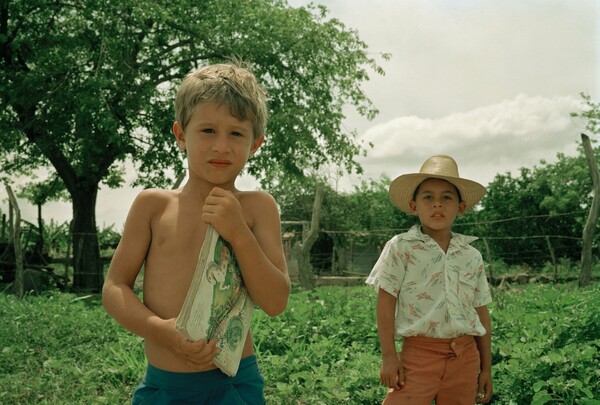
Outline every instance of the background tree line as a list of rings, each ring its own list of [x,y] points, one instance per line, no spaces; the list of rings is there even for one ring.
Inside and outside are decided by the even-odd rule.
[[[338,167],[343,172],[362,172],[355,158],[366,151],[353,133],[342,127],[343,110],[348,104],[368,119],[378,112],[360,88],[371,74],[383,74],[376,58],[386,59],[388,55],[371,56],[355,31],[328,17],[325,7],[292,8],[283,0],[218,0],[164,2],[146,0],[55,2],[44,0],[12,0],[0,2],[0,162],[0,176],[7,182],[16,177],[33,178],[20,194],[40,207],[50,199],[65,198],[72,202],[73,220],[69,226],[74,289],[98,291],[104,278],[95,210],[97,193],[100,183],[115,188],[122,186],[125,162],[133,162],[138,174],[135,185],[170,187],[183,169],[184,158],[177,150],[171,134],[174,92],[180,79],[193,68],[238,57],[249,64],[268,90],[270,116],[267,141],[248,169],[281,204],[283,220],[310,220],[315,185],[324,181],[316,174],[326,166]],[[513,252],[519,243],[530,245],[531,241],[503,240],[504,235],[532,235],[532,219],[552,215],[560,220],[539,224],[546,234],[580,237],[585,215],[575,215],[590,206],[590,179],[583,157],[558,156],[558,163],[522,169],[519,177],[500,173],[491,184],[479,210],[470,211],[456,223],[461,232],[488,236],[495,252]],[[395,210],[387,195],[388,178],[365,181],[349,193],[339,193],[326,184],[321,225],[339,247],[349,243],[348,232],[360,234],[365,242],[379,247],[395,232],[409,227],[415,220]],[[598,134],[598,106],[584,95],[587,110],[581,114],[592,134]],[[35,178],[42,168],[51,175]],[[515,217],[523,218],[518,221],[503,221]],[[566,238],[562,243],[576,243]]]
[[[519,175],[498,174],[488,186],[486,194],[477,209],[468,211],[456,220],[455,231],[480,237],[477,247],[485,254],[488,248],[492,255],[486,259],[512,266],[526,266],[539,270],[552,260],[549,248],[556,255],[555,259],[574,263],[580,260],[582,231],[592,198],[591,190],[592,182],[583,155],[569,156],[558,154],[555,163],[542,162],[531,168],[521,168]],[[377,180],[364,181],[349,192],[338,192],[330,185],[325,185],[320,221],[320,232],[312,251],[312,262],[317,273],[337,268],[339,273],[344,273],[344,258],[341,253],[336,257],[331,257],[331,244],[337,248],[349,248],[351,244],[381,248],[394,234],[404,231],[417,222],[417,218],[401,213],[391,202],[388,195],[389,178],[383,177]],[[316,185],[323,182],[315,176],[282,183],[269,189],[280,204],[283,222],[310,221]],[[53,257],[63,257],[68,253],[70,240],[68,224],[59,224],[51,220],[43,229],[44,253]],[[109,257],[121,235],[110,226],[98,231],[99,245],[104,255]],[[35,224],[26,224],[26,230],[23,234],[23,245],[34,249],[37,242]],[[600,226],[598,224],[594,238],[595,257],[600,256]],[[596,158],[600,162],[600,147],[595,147]],[[33,201],[31,195],[25,192],[22,195]],[[327,259],[320,260],[324,250]],[[488,246],[483,245],[484,238]]]
[[[511,265],[522,265],[539,269],[551,260],[551,252],[556,255],[555,260],[564,259],[574,262],[581,260],[581,247],[582,231],[592,203],[593,193],[592,178],[581,147],[577,156],[569,156],[559,153],[552,164],[544,160],[532,168],[521,168],[519,174],[499,173],[487,187],[487,193],[475,210],[470,210],[456,220],[454,228],[456,232],[477,236],[481,238],[476,244],[485,256],[488,249],[492,256],[485,258]],[[321,211],[320,235],[312,251],[315,257],[319,255],[320,244],[329,237],[335,246],[346,247],[352,243],[381,247],[394,235],[408,229],[418,222],[417,218],[402,213],[392,204],[388,194],[389,178],[383,177],[377,180],[364,181],[349,193],[337,192],[326,184]],[[312,178],[304,182],[281,185],[270,190],[280,204],[283,221],[305,221],[310,219],[316,184],[323,180]],[[593,243],[596,258],[600,256],[600,224],[596,224]],[[318,271],[326,270],[331,267],[330,263],[318,265],[318,257],[314,261]],[[600,162],[600,148],[594,147],[595,160]]]

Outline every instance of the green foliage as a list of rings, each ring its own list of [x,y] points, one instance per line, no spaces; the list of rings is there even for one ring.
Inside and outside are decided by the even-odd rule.
[[[372,119],[376,111],[361,88],[371,72],[384,74],[356,32],[335,19],[328,18],[325,7],[292,8],[282,0],[218,1],[199,2],[189,0],[174,2],[123,0],[116,2],[82,0],[75,3],[37,0],[3,2],[0,24],[0,98],[5,108],[0,109],[0,155],[3,161],[3,176],[30,174],[39,168],[54,168],[74,203],[74,258],[86,257],[75,262],[76,288],[99,290],[99,271],[98,240],[94,237],[96,196],[100,182],[116,188],[123,184],[124,161],[133,161],[139,175],[134,184],[169,188],[183,168],[183,162],[172,136],[174,92],[181,79],[193,68],[238,57],[249,63],[268,91],[270,116],[267,138],[258,155],[250,161],[248,171],[268,184],[284,174],[297,176],[330,162],[351,171],[361,169],[355,159],[363,150],[354,133],[349,136],[342,126],[344,106],[351,105],[362,115]]]
[[[21,300],[2,292],[0,296],[0,339],[3,343],[0,355],[0,403],[21,404],[66,404],[110,404],[123,403],[135,385],[145,361],[141,341],[129,334],[109,318],[100,305],[97,297],[79,297],[75,295],[54,293],[40,296],[27,296]]]
[[[127,332],[105,314],[97,297],[57,293],[19,299],[5,291],[0,293],[0,340],[3,344],[0,353],[0,403],[21,404],[37,403],[104,404],[127,403],[134,388],[142,377],[145,363],[141,340]],[[380,404],[386,390],[379,382],[380,355],[375,318],[376,293],[370,287],[330,287],[292,293],[286,312],[272,319],[260,311],[255,312],[252,328],[259,365],[266,379],[265,393],[269,403],[322,404]],[[574,285],[532,285],[522,290],[495,291],[496,300],[503,294],[504,309],[491,304],[494,403],[503,404],[594,404],[600,400],[600,312],[600,284],[594,284],[587,289],[577,290]]]
[[[44,223],[43,227],[44,237],[44,253],[47,253],[51,257],[66,257],[68,251],[68,247],[71,241],[69,226],[68,222],[59,223],[52,219],[49,223]]]
[[[33,204],[36,205],[41,206],[50,201],[60,200],[64,200],[68,197],[66,191],[64,188],[64,184],[56,174],[54,174],[44,181],[36,183],[37,182],[30,182],[21,189],[19,196],[25,198]]]
[[[518,177],[513,177],[510,173],[497,175],[487,188],[487,193],[481,201],[482,209],[472,218],[484,223],[474,227],[474,234],[488,238],[491,250],[496,258],[501,259],[510,264],[528,264],[534,266],[540,266],[550,259],[548,244],[550,242],[556,256],[579,260],[581,252],[580,239],[592,198],[592,180],[583,154],[576,156],[557,155],[557,161],[551,164],[542,160],[539,165],[532,168],[522,168]],[[594,238],[597,244],[600,239],[600,224]],[[596,148],[595,152],[600,160],[600,148]]]
[[[371,73],[384,74],[355,31],[329,16],[326,7],[291,8],[285,1],[268,0],[204,2],[202,6],[190,1],[173,3],[142,1],[99,2],[95,0],[79,1],[76,7],[66,3],[49,3],[39,0],[8,2],[1,25],[6,31],[0,37],[0,81],[6,84],[0,91],[0,97],[7,108],[0,112],[0,150],[7,160],[4,170],[16,173],[53,164],[71,194],[78,182],[103,181],[114,187],[122,183],[122,162],[128,157],[137,163],[141,184],[170,186],[170,170],[180,171],[182,167],[171,133],[173,95],[178,83],[193,67],[223,61],[234,55],[248,61],[268,90],[270,117],[267,141],[250,165],[250,172],[264,179],[275,179],[282,173],[300,174],[306,169],[317,169],[325,163],[339,164],[352,171],[360,168],[354,159],[363,149],[341,126],[343,106],[353,105],[361,115],[372,118],[377,112],[360,88]],[[184,14],[186,18],[185,26],[179,22]]]
[[[252,327],[260,365],[266,380],[267,403],[287,403],[334,404],[340,403],[359,404],[379,403],[387,390],[378,382],[379,368],[379,348],[374,309],[377,295],[367,287],[354,288],[332,287],[293,294],[287,310],[279,317],[269,318],[262,312],[258,312]]]
[[[533,403],[537,404],[550,403],[573,404],[592,399],[600,399],[600,371],[597,366],[600,360],[600,315],[597,310],[600,299],[600,287],[596,285],[586,290],[576,291],[573,286],[543,286],[535,285],[524,291],[516,291],[506,300],[504,309],[492,311],[493,329],[493,364],[495,399],[502,403]]]

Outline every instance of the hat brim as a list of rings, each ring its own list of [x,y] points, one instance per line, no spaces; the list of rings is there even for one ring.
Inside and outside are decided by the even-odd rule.
[[[425,179],[434,178],[445,180],[454,185],[459,191],[462,199],[466,204],[466,209],[471,208],[479,202],[486,192],[485,187],[477,182],[466,179],[449,176],[438,175],[425,173],[412,173],[402,175],[396,178],[390,185],[389,190],[389,194],[392,201],[398,208],[404,212],[412,215],[413,213],[409,203],[413,198],[416,189]]]

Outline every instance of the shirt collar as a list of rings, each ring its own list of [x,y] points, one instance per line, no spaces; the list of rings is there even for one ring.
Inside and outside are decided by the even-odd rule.
[[[413,225],[407,232],[400,235],[401,239],[408,241],[419,241],[426,244],[437,244],[429,235],[422,233],[420,225]],[[478,239],[478,237],[459,234],[459,233],[452,232],[452,234],[448,251],[453,250],[460,249],[470,244],[474,241]]]

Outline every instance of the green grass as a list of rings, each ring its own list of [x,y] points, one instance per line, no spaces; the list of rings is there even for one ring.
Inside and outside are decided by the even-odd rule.
[[[52,292],[39,296],[27,296],[21,300],[3,291],[0,295],[0,404],[114,404],[129,403],[131,393],[143,375],[145,364],[141,340],[121,328],[103,311],[98,297]],[[380,358],[375,319],[376,293],[365,286],[355,287],[330,287],[292,293],[287,311],[277,317],[269,318],[261,311],[255,311],[252,325],[260,367],[266,379],[265,393],[269,404],[380,404],[386,390],[378,382]],[[531,285],[520,290],[496,291],[496,302],[490,306],[493,325],[494,404],[600,404],[600,311],[600,285],[596,284],[581,292],[573,285]]]

